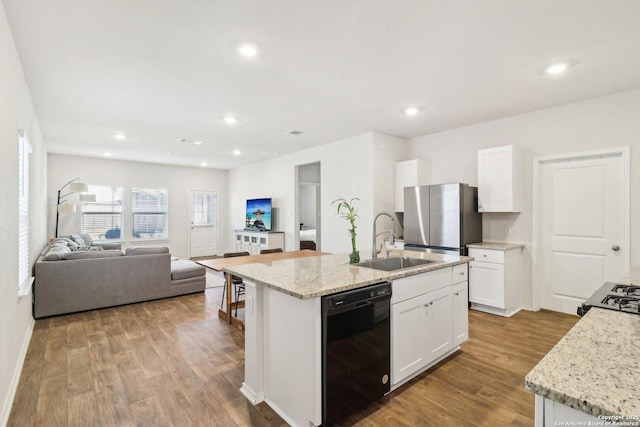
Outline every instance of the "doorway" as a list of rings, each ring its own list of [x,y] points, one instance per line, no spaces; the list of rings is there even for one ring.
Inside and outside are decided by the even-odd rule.
[[[537,158],[534,164],[534,218],[533,243],[534,251],[533,276],[534,280],[533,293],[534,309],[543,308],[576,315],[576,308],[606,281],[619,280],[629,268],[630,254],[629,225],[629,148],[625,147],[619,149]]]
[[[296,247],[300,249],[307,249],[320,250],[321,244],[321,221],[320,217],[321,195],[321,164],[319,162],[310,164],[297,166],[296,193],[296,226],[295,239]]]
[[[218,214],[217,191],[197,190],[190,190],[190,257],[200,257],[217,255],[218,249]]]

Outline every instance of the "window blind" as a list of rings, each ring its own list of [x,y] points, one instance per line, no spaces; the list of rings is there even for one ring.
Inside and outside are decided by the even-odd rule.
[[[124,201],[123,203],[123,186],[104,186],[88,185],[88,192],[96,195],[96,202],[82,202],[81,232],[88,234],[95,240],[112,239],[122,239]]]
[[[136,239],[153,239],[168,238],[168,191],[164,189],[132,188],[132,237]]]
[[[20,130],[18,141],[18,197],[18,270],[19,274],[18,281],[18,287],[22,288],[30,278],[29,245],[29,155],[31,152],[31,148],[24,132]]]

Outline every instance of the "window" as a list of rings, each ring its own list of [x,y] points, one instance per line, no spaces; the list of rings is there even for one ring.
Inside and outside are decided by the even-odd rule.
[[[30,272],[29,249],[29,155],[31,152],[31,148],[24,131],[19,131],[18,162],[18,247],[18,288],[29,290],[31,276]]]
[[[136,239],[164,239],[168,238],[168,214],[168,190],[160,189],[132,188],[132,237]]]
[[[123,186],[99,186],[89,185],[88,192],[96,195],[96,201],[82,203],[81,232],[88,234],[95,240],[112,239],[122,239],[121,231],[123,228]]]

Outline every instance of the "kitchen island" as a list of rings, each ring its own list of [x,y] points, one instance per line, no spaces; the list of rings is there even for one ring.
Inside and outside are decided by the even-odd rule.
[[[322,421],[322,371],[321,367],[322,341],[321,297],[391,280],[393,286],[392,303],[396,300],[396,306],[404,308],[414,299],[424,298],[434,290],[446,296],[440,301],[449,304],[440,307],[440,313],[446,311],[445,324],[429,327],[430,331],[448,331],[446,342],[431,353],[420,347],[425,340],[410,340],[404,329],[413,331],[422,327],[394,329],[394,323],[403,324],[399,311],[391,311],[391,362],[399,367],[395,371],[391,369],[391,389],[396,388],[457,350],[459,342],[466,339],[467,323],[467,309],[466,286],[468,257],[407,251],[396,251],[393,256],[407,256],[435,261],[435,263],[394,271],[384,271],[349,265],[347,255],[325,255],[300,259],[242,265],[225,269],[229,273],[243,277],[246,284],[245,307],[245,380],[240,391],[254,404],[264,401],[291,425],[320,425]],[[457,298],[458,320],[454,323],[454,294]],[[413,293],[421,293],[420,297],[412,298]],[[429,305],[420,301],[420,307]]]
[[[640,315],[593,307],[582,318],[534,368],[525,378],[525,388],[536,395],[536,427],[549,426],[559,423],[577,422],[586,423],[573,425],[640,425]],[[640,270],[635,270],[618,283],[637,284],[640,279]]]

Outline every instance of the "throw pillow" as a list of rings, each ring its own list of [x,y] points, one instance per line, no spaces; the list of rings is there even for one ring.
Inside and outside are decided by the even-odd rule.
[[[82,246],[86,245],[86,244],[83,238],[78,234],[74,234],[70,236],[71,240],[72,240],[79,245]]]

